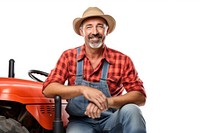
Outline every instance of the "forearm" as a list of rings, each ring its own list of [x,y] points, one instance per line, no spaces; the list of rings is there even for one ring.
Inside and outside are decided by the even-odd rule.
[[[146,97],[141,93],[137,91],[132,91],[120,96],[112,97],[108,98],[108,107],[111,108],[115,108],[117,109],[121,107],[126,104],[131,103],[135,104],[139,106],[143,106],[144,105],[146,101]]]
[[[51,83],[44,89],[43,94],[47,97],[53,98],[55,95],[59,95],[64,99],[69,99],[77,96],[82,95],[81,90],[81,88],[85,87],[83,86],[68,86],[58,83]]]

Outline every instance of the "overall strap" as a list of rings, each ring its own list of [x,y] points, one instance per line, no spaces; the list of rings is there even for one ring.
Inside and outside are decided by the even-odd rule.
[[[103,65],[101,79],[99,80],[103,81],[101,80],[106,81],[107,77],[108,70],[109,66],[109,63],[105,60],[104,59]]]
[[[76,76],[80,78],[82,78],[83,70],[83,60],[81,60],[77,62],[77,71]],[[78,47],[77,50],[77,57],[78,59],[78,55],[80,54],[80,47]]]

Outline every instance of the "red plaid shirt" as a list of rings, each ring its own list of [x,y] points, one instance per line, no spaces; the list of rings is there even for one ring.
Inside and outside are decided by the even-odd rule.
[[[104,49],[103,53],[103,57],[99,65],[94,69],[92,67],[89,60],[86,56],[85,51],[85,45],[83,45],[82,44],[80,53],[77,59],[77,50],[76,48],[72,49],[69,49],[63,52],[58,61],[55,68],[53,69],[46,80],[43,84],[43,89],[49,84],[53,82],[57,82],[63,84],[67,81],[68,81],[68,85],[74,85],[76,76],[77,60],[79,60],[83,59],[84,61],[83,76],[84,80],[90,81],[93,82],[99,82],[101,77],[103,60],[107,60],[109,64],[109,68],[107,78],[107,82],[110,92],[111,95],[114,96],[121,95],[125,88],[127,92],[134,91],[139,91],[143,93],[146,97],[146,95],[145,91],[143,87],[143,83],[138,76],[138,74],[135,68],[133,63],[129,57],[118,51],[112,49],[105,46]]]

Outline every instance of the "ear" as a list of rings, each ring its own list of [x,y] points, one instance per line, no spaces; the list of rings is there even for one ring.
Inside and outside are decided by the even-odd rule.
[[[79,31],[81,36],[84,36],[82,28],[80,28]]]
[[[109,27],[107,27],[107,30],[106,28],[105,32],[106,37],[109,33]]]
[[[110,34],[109,33],[109,26],[107,29],[106,35]]]

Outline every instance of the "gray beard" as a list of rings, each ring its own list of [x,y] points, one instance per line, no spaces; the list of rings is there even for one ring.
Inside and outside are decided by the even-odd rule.
[[[100,48],[103,44],[103,42],[101,41],[97,42],[99,43],[89,42],[89,46],[92,48],[96,48],[94,49]]]

